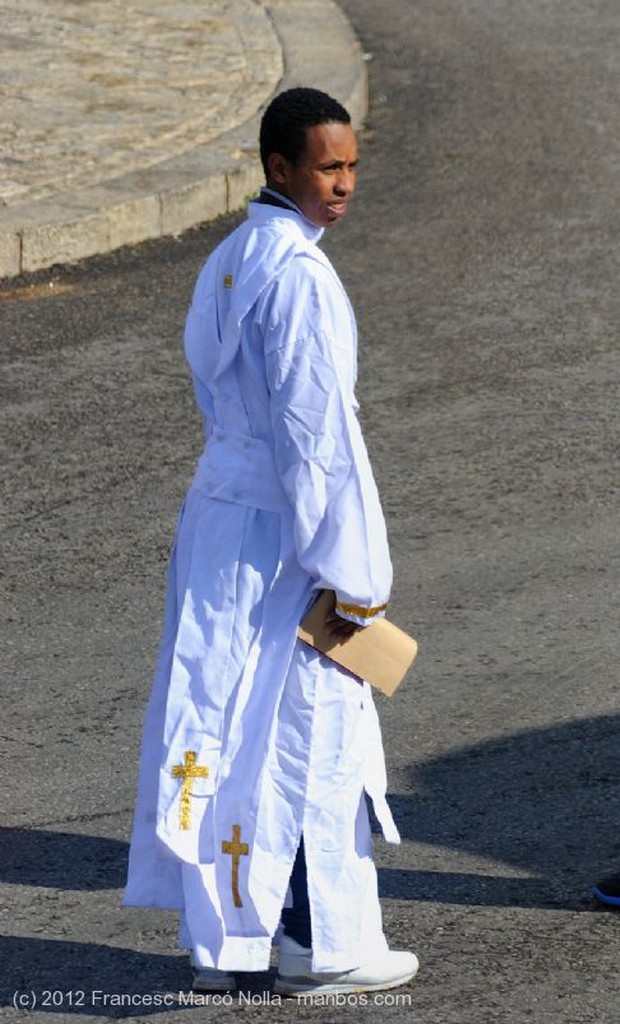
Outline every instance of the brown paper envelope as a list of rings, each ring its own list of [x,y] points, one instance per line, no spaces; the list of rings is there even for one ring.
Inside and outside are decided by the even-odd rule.
[[[298,637],[328,657],[389,696],[396,690],[416,656],[417,644],[415,640],[392,623],[382,618],[369,625],[358,630],[344,640],[337,639],[328,633],[326,626],[326,617],[335,605],[335,594],[331,591],[323,591],[306,616],[298,629]]]

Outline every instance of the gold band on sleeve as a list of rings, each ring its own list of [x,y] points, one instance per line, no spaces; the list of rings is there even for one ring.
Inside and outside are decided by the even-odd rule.
[[[346,604],[337,600],[336,603],[336,611],[341,611],[347,614],[356,616],[362,618],[370,618],[375,616],[386,609],[388,605],[387,603],[377,606],[369,608],[351,604]]]

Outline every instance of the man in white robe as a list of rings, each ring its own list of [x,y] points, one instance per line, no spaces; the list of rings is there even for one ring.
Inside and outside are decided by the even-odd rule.
[[[325,588],[335,591],[337,601],[330,628],[345,635],[385,613],[392,577],[385,524],[356,413],[356,328],[352,309],[334,269],[317,245],[324,229],[342,217],[354,188],[358,148],[348,114],[337,102],[315,89],[294,89],[274,98],[261,124],[261,153],[268,185],[248,207],[248,219],[217,247],[199,276],[186,324],[185,347],[207,442],[180,515],[170,569],[163,641],[145,726],[125,904],[181,910],[180,944],[190,950],[198,988],[225,989],[235,986],[234,971],[260,971],[268,968],[272,941],[284,916],[276,990],[282,993],[355,991],[399,985],[414,976],[418,962],[412,953],[389,951],[383,934],[365,795],[369,795],[387,840],[400,841],[385,798],[386,780],[380,729],[369,687],[296,638],[296,629],[313,599]],[[293,907],[283,912],[292,872]]]

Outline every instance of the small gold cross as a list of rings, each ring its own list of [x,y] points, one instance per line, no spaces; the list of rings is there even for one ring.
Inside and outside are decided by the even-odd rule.
[[[222,852],[232,856],[232,888],[233,902],[235,907],[243,907],[242,900],[239,891],[239,859],[240,855],[249,855],[249,844],[240,841],[241,833],[241,826],[237,824],[232,826],[233,836],[231,841],[224,840],[221,845]]]
[[[195,751],[186,751],[184,758],[184,764],[172,766],[172,776],[183,778],[180,797],[179,828],[188,831],[191,827],[191,813],[192,779],[197,778],[206,778],[209,774],[209,767],[196,765],[197,755]]]

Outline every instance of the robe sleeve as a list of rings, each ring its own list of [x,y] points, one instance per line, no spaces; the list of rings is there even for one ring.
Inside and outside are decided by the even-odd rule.
[[[356,413],[352,367],[355,362],[355,331],[350,308],[339,283],[329,270],[307,258],[296,257],[271,291],[263,331],[276,463],[282,483],[293,508],[297,559],[319,589],[333,589],[337,597],[336,611],[344,618],[365,626],[385,612],[393,579],[384,516]]]

